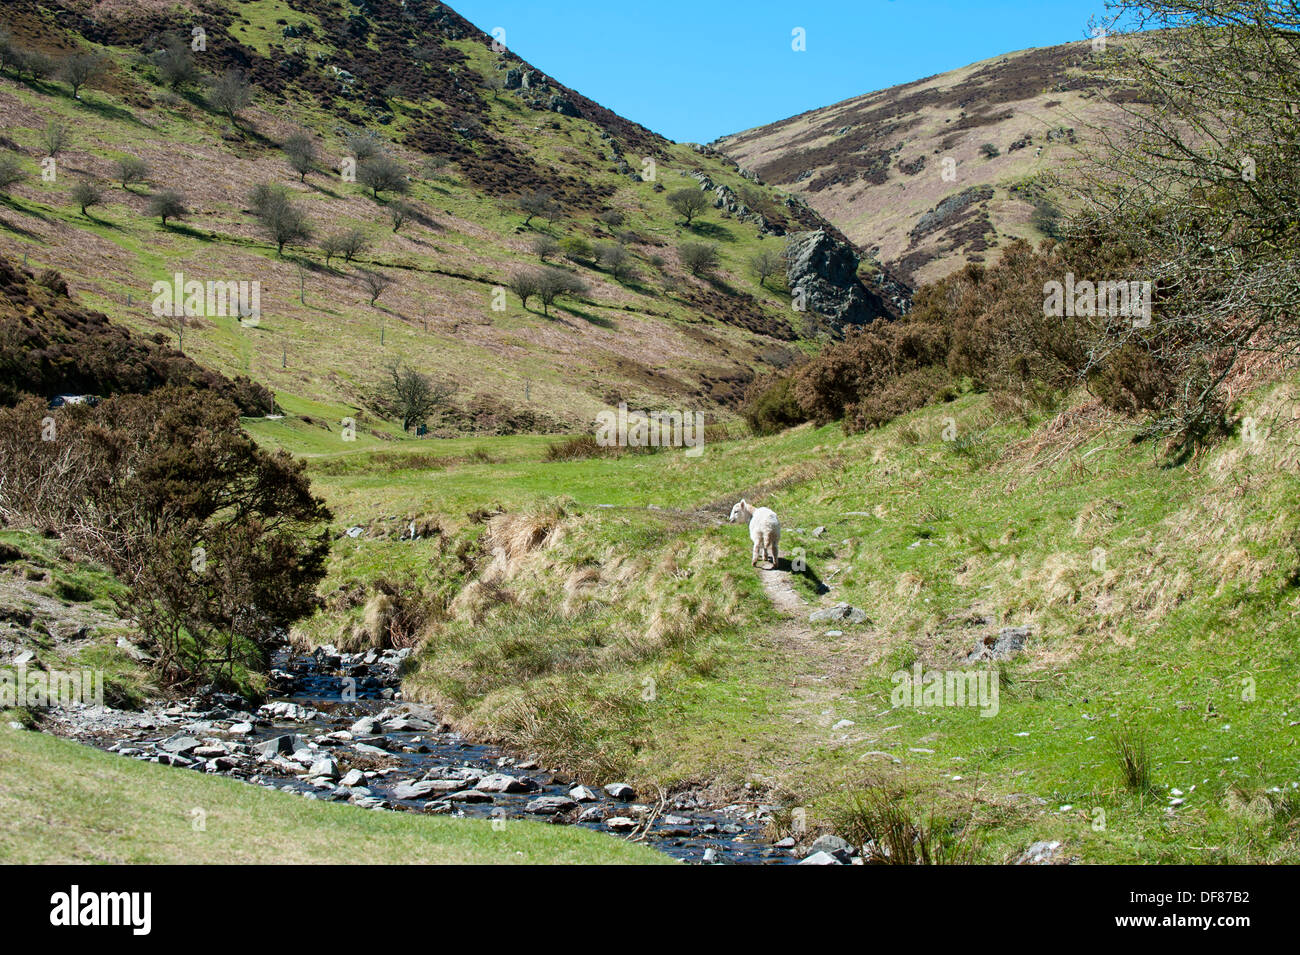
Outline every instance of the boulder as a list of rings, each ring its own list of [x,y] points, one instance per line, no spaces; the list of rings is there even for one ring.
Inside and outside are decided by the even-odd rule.
[[[802,303],[803,310],[815,313],[823,318],[837,331],[848,325],[864,324],[888,314],[882,300],[868,289],[858,278],[859,259],[852,247],[822,230],[792,234],[787,241],[787,281],[796,305]]]
[[[832,607],[820,609],[812,612],[809,617],[810,622],[815,623],[838,622],[846,622],[859,624],[868,622],[867,614],[862,610],[841,601]]]
[[[578,807],[578,803],[572,799],[565,796],[542,796],[530,800],[526,805],[524,811],[529,814],[542,815],[556,815],[566,813],[574,810]]]
[[[621,782],[616,782],[605,785],[604,790],[609,797],[616,800],[624,802],[631,802],[636,796],[636,792],[629,784]]]

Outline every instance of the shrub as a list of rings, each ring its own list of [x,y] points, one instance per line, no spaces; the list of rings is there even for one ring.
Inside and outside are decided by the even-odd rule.
[[[746,393],[741,411],[742,416],[754,434],[767,435],[775,433],[808,420],[808,416],[801,407],[794,394],[791,376],[781,375],[766,379],[759,379],[752,383]]]
[[[236,406],[197,389],[166,387],[147,394],[108,398],[97,406],[75,405],[56,413],[57,441],[33,441],[48,412],[42,401],[31,400],[0,412],[4,488],[0,506],[8,516],[62,535],[131,582],[130,592],[118,600],[149,640],[163,679],[175,684],[233,680],[236,667],[266,668],[270,649],[286,626],[315,609],[315,585],[324,577],[330,512],[311,492],[302,464],[284,452],[268,453],[241,429]]]
[[[717,244],[697,242],[684,242],[678,248],[678,253],[683,267],[694,276],[701,276],[715,271],[720,262]]]

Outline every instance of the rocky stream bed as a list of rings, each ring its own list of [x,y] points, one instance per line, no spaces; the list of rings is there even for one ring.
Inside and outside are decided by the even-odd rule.
[[[527,818],[590,828],[616,838],[634,839],[689,863],[832,864],[850,862],[846,844],[800,847],[790,839],[769,843],[767,822],[777,807],[748,803],[712,807],[691,792],[649,800],[622,782],[590,788],[536,763],[466,739],[446,725],[432,709],[400,700],[398,670],[404,651],[343,654],[324,646],[308,656],[281,652],[273,664],[271,701],[252,711],[241,697],[219,693],[155,705],[139,713],[99,708],[52,712],[50,730],[126,757],[228,776],[319,800],[344,801],[368,810],[417,812],[507,820]]]

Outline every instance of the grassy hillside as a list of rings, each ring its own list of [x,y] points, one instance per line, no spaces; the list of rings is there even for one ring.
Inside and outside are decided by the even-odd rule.
[[[27,176],[0,198],[0,249],[36,268],[59,269],[78,300],[131,327],[178,343],[176,323],[151,313],[152,284],[182,271],[187,279],[261,282],[262,318],[254,328],[228,316],[189,319],[183,350],[208,368],[251,376],[274,390],[284,406],[332,420],[366,411],[388,363],[397,358],[459,387],[450,424],[482,430],[546,430],[589,421],[596,410],[623,399],[636,406],[691,406],[726,416],[755,369],[786,361],[801,348],[785,294],[762,287],[745,266],[754,252],[782,250],[785,240],[716,208],[686,229],[666,201],[675,188],[699,188],[693,170],[738,190],[746,182],[728,162],[658,138],[533,70],[439,4],[371,3],[361,12],[340,0],[256,0],[203,6],[207,49],[193,54],[196,68],[210,79],[238,67],[254,82],[253,101],[232,120],[215,109],[202,82],[169,89],[152,59],[170,30],[189,36],[193,8],[161,1],[112,7],[90,22],[70,13],[75,3],[23,2],[7,5],[2,19],[17,43],[55,56],[75,50],[102,54],[105,66],[75,100],[59,77],[0,76],[1,152],[16,159]],[[586,281],[590,290],[543,313],[535,299],[526,310],[513,293],[494,298],[513,270],[540,264],[531,244],[539,237],[625,244],[635,274],[615,276],[586,257],[552,262]],[[351,132],[371,130],[408,172],[416,218],[395,231],[388,219],[396,194],[372,192],[341,174]],[[293,243],[281,257],[249,211],[249,191],[263,181],[285,186],[316,230],[311,244]],[[366,231],[371,247],[351,263],[325,259],[317,244],[324,235],[354,227]],[[684,240],[717,243],[721,265],[712,277],[694,277],[681,270],[676,248]],[[764,189],[764,213],[778,231],[820,225],[815,214]],[[320,159],[302,182],[279,146],[298,129],[310,134]],[[549,192],[563,210],[553,222],[539,217],[526,227],[514,201],[533,191]],[[189,213],[162,226],[149,212],[150,196],[169,189],[182,191]],[[147,184],[115,185],[114,166],[126,154],[145,160],[151,171]],[[40,176],[50,122],[66,131],[51,180]],[[360,270],[380,271],[395,283],[371,306]],[[84,181],[100,185],[104,199],[82,214],[70,195]],[[512,71],[529,76],[530,89],[496,89]],[[365,420],[365,431],[391,429]]]
[[[1078,143],[1119,114],[1111,102],[1125,93],[1105,86],[1090,41],[1009,53],[956,70],[858,97],[722,138],[712,145],[777,188],[793,191],[879,260],[916,286],[945,276],[968,262],[994,261],[1009,238],[1041,239],[1052,217],[1040,179],[1071,158]]]
[[[1166,466],[1128,423],[1084,404],[1058,417],[1027,421],[1002,415],[978,394],[916,412],[864,437],[806,426],[773,438],[712,445],[695,461],[675,452],[552,463],[531,440],[491,438],[475,445],[497,463],[463,460],[430,468],[412,446],[342,459],[313,459],[314,479],[342,519],[366,526],[364,537],[339,542],[333,561],[334,608],[302,628],[300,639],[338,642],[352,632],[363,598],[344,594],[377,576],[443,595],[404,690],[442,705],[465,728],[538,752],[599,782],[628,775],[642,785],[707,786],[723,799],[751,788],[807,812],[812,827],[845,829],[854,795],[881,786],[922,819],[932,811],[970,819],[981,858],[1001,861],[1038,839],[1063,839],[1067,857],[1114,862],[1296,861],[1294,732],[1297,587],[1296,386],[1284,384],[1246,404],[1255,429],[1179,467]],[[996,716],[963,707],[893,708],[891,674],[919,663],[927,670],[993,670],[1001,690]],[[787,557],[802,547],[808,571],[759,576],[749,568],[746,530],[721,522],[739,495],[778,510]],[[1024,653],[1001,664],[967,663],[967,653],[1008,625],[1032,628]],[[1150,786],[1128,789],[1115,756],[1116,739],[1147,748]],[[809,610],[845,600],[867,612],[868,624],[807,624]],[[398,540],[410,519],[427,532],[419,541]]]
[[[670,860],[647,848],[586,830],[519,821],[496,830],[488,820],[460,820],[372,810],[315,801],[214,776],[142,763],[42,734],[2,726],[0,737],[0,858],[16,864],[158,863],[261,864],[656,864]]]

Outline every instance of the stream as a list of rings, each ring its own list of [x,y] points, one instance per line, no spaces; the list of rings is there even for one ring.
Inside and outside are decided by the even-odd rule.
[[[510,820],[521,819],[580,826],[618,838],[634,839],[686,863],[789,864],[799,861],[787,845],[769,844],[766,824],[773,807],[749,803],[718,807],[706,805],[691,793],[649,799],[622,784],[578,786],[570,778],[492,746],[473,743],[451,729],[430,708],[400,701],[398,670],[404,652],[344,654],[325,646],[311,654],[279,653],[273,662],[271,699],[254,713],[241,698],[217,692],[130,715],[117,711],[101,722],[81,720],[65,728],[65,734],[121,755],[230,776],[316,799],[348,802],[363,808]]]

